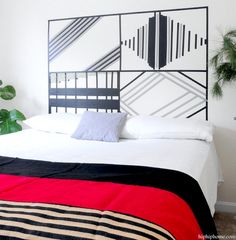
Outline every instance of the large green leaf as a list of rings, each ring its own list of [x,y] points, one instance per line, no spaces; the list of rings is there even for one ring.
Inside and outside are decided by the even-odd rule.
[[[21,131],[22,130],[22,126],[15,121],[12,121],[9,126],[10,126],[10,133],[17,132],[17,131]]]
[[[5,120],[7,121],[5,121],[1,123],[0,124],[0,135],[8,134],[11,133],[19,131],[23,130],[22,129],[21,125],[20,125],[15,121]]]
[[[4,121],[8,119],[9,119],[9,115],[10,115],[9,111],[5,109],[1,109],[0,112],[0,122]]]
[[[9,113],[9,117],[11,121],[16,121],[17,120],[22,121],[26,119],[24,115],[24,114],[19,111],[15,109],[13,111],[12,109]]]
[[[25,116],[19,111],[15,109],[10,111],[9,111],[6,109],[0,109],[0,135],[14,132],[22,130],[22,129],[21,125],[16,122],[25,120]],[[4,99],[5,100],[9,100],[13,99],[16,95],[16,92],[14,87],[10,85],[8,85],[4,87],[0,87],[0,98]],[[0,86],[3,84],[1,80],[0,81]]]
[[[1,122],[0,125],[0,135],[1,135],[5,134],[10,133],[9,122],[10,121],[3,121],[5,122]]]
[[[21,121],[25,120],[25,116],[19,111],[15,109],[10,111],[9,111],[5,109],[1,109],[0,112],[0,135],[11,133],[19,131],[23,130],[22,129],[21,125],[17,123],[17,121]]]
[[[0,89],[0,97],[5,100],[9,100],[13,99],[16,95],[16,92],[13,86],[9,85],[6,86],[1,88]]]

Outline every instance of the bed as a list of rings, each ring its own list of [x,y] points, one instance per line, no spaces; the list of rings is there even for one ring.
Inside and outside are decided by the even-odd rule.
[[[208,120],[208,7],[203,7],[177,9],[156,10],[49,20],[48,25],[49,114],[29,119],[27,123],[31,128],[12,134],[0,136],[0,239],[69,239],[146,239],[175,239],[179,240],[217,238],[216,228],[212,217],[217,196],[217,185],[221,178],[219,163],[213,140],[213,126],[209,123],[195,119]],[[106,114],[128,113],[128,117],[120,134],[117,142],[82,140],[77,138],[75,130],[81,123],[80,113],[85,110]],[[92,121],[91,127],[96,130],[104,127]]]
[[[134,122],[130,125],[126,123],[124,137],[117,142],[90,141],[74,139],[67,132],[72,129],[64,129],[64,133],[46,131],[36,127],[0,137],[1,154],[0,169],[0,235],[3,239],[7,236],[12,239],[128,239],[197,239],[209,234],[216,236],[215,226],[212,218],[217,195],[217,185],[221,178],[219,165],[213,141],[209,142],[199,139],[169,136],[154,138],[143,137],[133,138],[127,132],[127,127],[135,126]],[[58,120],[63,114],[54,114]],[[55,116],[50,123],[56,123]],[[132,117],[126,121],[134,121]],[[139,122],[144,120],[137,117]],[[161,121],[158,117],[155,121]],[[149,119],[153,117],[143,117]]]

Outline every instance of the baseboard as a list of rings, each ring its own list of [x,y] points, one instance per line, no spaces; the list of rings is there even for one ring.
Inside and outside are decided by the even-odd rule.
[[[219,212],[234,213],[236,213],[236,204],[235,202],[231,202],[217,201],[216,206],[215,204],[216,213],[217,211]]]

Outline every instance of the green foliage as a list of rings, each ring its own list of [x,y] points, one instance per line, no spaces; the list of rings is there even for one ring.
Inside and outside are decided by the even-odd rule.
[[[22,130],[22,129],[21,125],[16,122],[25,120],[25,116],[19,111],[15,109],[10,111],[9,111],[5,109],[0,109],[0,135],[16,132]],[[9,100],[13,99],[16,95],[16,93],[14,87],[10,85],[8,85],[4,87],[0,87],[0,98],[4,99],[5,100]],[[2,81],[0,79],[0,86],[2,85]]]
[[[213,86],[212,91],[212,95],[215,97],[222,97],[223,93],[222,88],[225,83],[230,83],[236,81],[236,30],[232,30],[222,36],[222,46],[211,59],[210,64],[214,67],[215,71],[215,74],[217,79]]]
[[[0,88],[0,97],[5,100],[9,100],[13,99],[16,95],[15,90],[12,86],[8,85],[9,86],[6,86],[2,88]]]
[[[215,97],[219,97],[220,99],[223,95],[222,89],[220,85],[219,86],[219,82],[215,82],[212,89],[212,95]]]
[[[9,100],[13,99],[16,95],[16,93],[14,87],[10,85],[8,85],[4,87],[0,87],[0,99],[1,98],[5,100]],[[0,81],[0,86],[3,84],[1,80]]]

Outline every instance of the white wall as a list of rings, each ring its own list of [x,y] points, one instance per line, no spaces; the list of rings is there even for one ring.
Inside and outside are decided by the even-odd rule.
[[[218,1],[202,0],[189,1],[189,0],[125,0],[88,0],[84,1],[80,0],[42,0],[38,1],[32,0],[0,0],[0,79],[2,79],[7,83],[12,83],[16,88],[17,92],[17,96],[14,101],[3,104],[1,107],[16,107],[21,110],[28,116],[47,112],[48,96],[47,57],[47,30],[48,19],[72,17],[87,15],[138,11],[160,9],[200,6],[209,6],[210,16],[210,55],[219,43],[219,33],[235,27],[235,14],[233,10],[236,8],[236,2],[233,0]],[[225,87],[224,98],[220,101],[210,98],[209,101],[209,119],[217,126],[215,138],[217,150],[222,162],[223,172],[225,181],[219,189],[219,200],[229,202],[236,202],[236,123],[233,119],[236,114],[236,84]],[[210,72],[210,87],[214,76]]]

